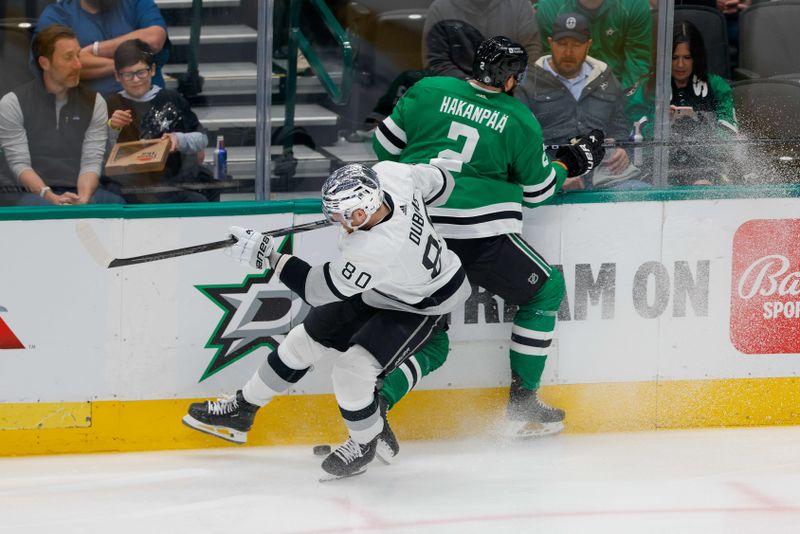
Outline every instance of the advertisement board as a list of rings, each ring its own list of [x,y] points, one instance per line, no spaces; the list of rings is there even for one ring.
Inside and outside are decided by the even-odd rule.
[[[567,287],[543,381],[544,392],[572,409],[574,429],[581,429],[581,416],[598,417],[596,413],[580,410],[588,398],[609,403],[636,390],[628,405],[640,411],[642,426],[659,425],[656,415],[649,414],[665,395],[681,395],[719,383],[734,392],[743,385],[738,380],[766,379],[778,396],[795,387],[800,367],[798,335],[800,259],[797,254],[800,199],[728,200],[553,205],[525,212],[524,238],[564,274]],[[0,428],[19,428],[12,407],[66,404],[98,408],[104,402],[171,401],[176,413],[185,410],[185,400],[231,393],[241,386],[292,326],[303,320],[309,306],[276,280],[270,271],[250,272],[217,251],[114,269],[99,267],[76,233],[76,219],[0,221],[0,230],[6,251],[0,283]],[[421,381],[418,393],[485,389],[499,405],[509,380],[507,352],[514,310],[476,286],[471,297],[450,318],[451,353],[445,367]],[[223,239],[232,224],[266,231],[320,219],[320,214],[283,213],[126,219],[100,218],[88,221],[99,242],[112,257],[125,257]],[[336,256],[337,228],[329,227],[285,238],[291,251],[314,265]],[[331,392],[330,362],[323,362],[288,395],[328,397]],[[30,429],[80,427],[70,416],[60,422],[47,415],[47,424],[32,420]],[[800,416],[792,411],[775,415],[775,422],[800,422]],[[749,414],[737,414],[745,419],[719,420],[723,424],[747,424]]]

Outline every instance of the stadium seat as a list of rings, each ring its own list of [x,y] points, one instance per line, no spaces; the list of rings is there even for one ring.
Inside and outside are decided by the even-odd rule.
[[[800,48],[796,44],[797,30],[800,25],[800,0],[778,0],[756,4],[742,11],[739,18],[740,30],[740,42],[739,65],[735,72],[737,79],[748,79],[781,75],[800,72]]]
[[[674,18],[675,22],[685,20],[695,25],[702,34],[708,56],[708,65],[709,71],[726,79],[731,79],[730,52],[729,48],[726,19],[724,15],[716,9],[695,5],[675,5]]]
[[[34,21],[21,19],[12,21],[8,20],[0,21],[0,71],[2,75],[0,79],[0,97],[16,87],[33,78],[33,71],[29,63],[30,46]]]
[[[800,167],[800,151],[797,140],[800,136],[800,82],[770,78],[736,81],[732,86],[740,133],[744,140],[756,140],[755,144],[740,147],[746,157],[744,161],[754,177],[749,180],[755,183],[797,183],[797,178]]]
[[[739,81],[732,84],[734,99],[734,104],[737,114],[740,130],[748,135],[763,138],[777,139],[790,137],[797,139],[800,135],[800,82],[791,80],[777,79],[771,78]]]

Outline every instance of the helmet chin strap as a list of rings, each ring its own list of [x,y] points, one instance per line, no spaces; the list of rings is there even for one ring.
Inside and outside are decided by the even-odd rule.
[[[349,227],[353,230],[357,230],[361,228],[366,224],[368,223],[371,217],[371,215],[367,215],[365,210],[364,212],[365,216],[366,216],[364,220],[361,224],[357,225],[356,226],[353,222],[352,213],[351,216],[347,221]]]
[[[349,225],[352,230],[357,230],[363,227],[368,221],[369,223],[369,217],[368,217],[359,225],[354,225],[351,220],[350,222],[349,220]]]
[[[370,222],[375,214],[381,211],[381,210],[385,204],[383,201],[379,206],[377,210],[371,214],[367,214],[365,210],[364,212],[366,216],[364,221],[360,225],[356,225],[352,224],[352,217],[348,223],[353,230],[357,230],[362,228]],[[381,221],[383,218],[381,216]]]

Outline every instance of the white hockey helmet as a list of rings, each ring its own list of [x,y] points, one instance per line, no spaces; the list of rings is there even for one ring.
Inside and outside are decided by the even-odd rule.
[[[368,218],[378,210],[383,202],[384,197],[377,174],[372,168],[360,163],[346,165],[334,171],[325,181],[321,190],[322,209],[325,216],[329,221],[340,223],[344,222],[353,229],[358,227],[353,225],[351,220],[353,212],[358,209],[363,209]]]

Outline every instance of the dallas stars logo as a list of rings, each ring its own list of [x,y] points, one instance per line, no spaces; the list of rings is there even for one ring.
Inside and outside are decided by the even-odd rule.
[[[265,346],[271,350],[277,347],[293,325],[302,322],[310,307],[288,289],[277,287],[278,279],[271,283],[274,273],[271,269],[267,269],[262,273],[247,276],[241,284],[194,286],[224,311],[223,316],[206,344],[206,348],[217,348],[216,353],[198,382],[201,382],[259,348]],[[278,249],[282,253],[292,253],[292,240],[290,236],[283,240]]]

